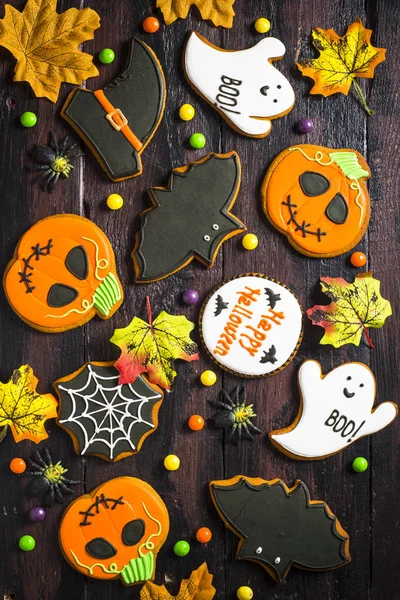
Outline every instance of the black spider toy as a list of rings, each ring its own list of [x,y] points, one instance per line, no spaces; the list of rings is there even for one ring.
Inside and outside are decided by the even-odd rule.
[[[75,485],[81,483],[78,481],[71,480],[63,476],[68,470],[61,465],[61,460],[54,464],[52,458],[47,447],[44,447],[42,454],[37,450],[34,454],[35,460],[28,459],[29,464],[36,470],[26,471],[26,474],[35,476],[35,478],[28,487],[28,493],[33,496],[42,496],[45,500],[45,504],[49,505],[53,505],[56,499],[62,502],[65,501],[64,494],[73,494],[73,490],[67,485]]]
[[[230,432],[226,441],[232,441],[237,431],[237,441],[240,443],[242,435],[242,430],[252,441],[254,438],[250,430],[256,433],[264,433],[254,425],[250,420],[257,416],[253,411],[253,404],[246,406],[247,393],[246,388],[242,388],[236,387],[230,396],[225,390],[221,390],[221,399],[213,402],[218,407],[219,411],[214,418],[214,424],[218,427]],[[234,402],[231,397],[231,396],[234,396]]]
[[[50,130],[49,137],[49,145],[39,145],[35,147],[32,153],[33,160],[38,164],[28,167],[34,171],[44,171],[37,176],[32,183],[42,180],[42,191],[47,191],[51,193],[54,190],[59,177],[67,178],[74,167],[71,163],[74,159],[84,155],[83,153],[73,155],[72,151],[79,145],[76,143],[68,147],[68,139],[67,135],[61,142],[58,142],[54,132]]]

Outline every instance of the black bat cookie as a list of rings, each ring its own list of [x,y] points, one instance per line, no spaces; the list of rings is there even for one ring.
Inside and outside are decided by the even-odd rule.
[[[261,358],[260,363],[265,363],[269,362],[273,364],[278,360],[276,357],[276,349],[274,345],[273,345],[269,348],[268,352],[264,350],[264,356]]]
[[[324,501],[310,501],[309,491],[303,482],[298,480],[290,490],[280,479],[267,480],[237,476],[229,480],[213,481],[209,484],[211,496],[220,516],[228,528],[241,538],[236,558],[259,562],[277,582],[282,582],[292,566],[312,570],[327,570],[341,567],[351,560],[349,552],[349,537]]]
[[[276,294],[269,288],[265,288],[265,293],[267,296],[270,308],[273,309],[275,308],[277,302],[281,300],[280,294]]]
[[[198,161],[173,170],[167,188],[151,188],[149,192],[152,206],[141,214],[141,228],[137,234],[135,247],[132,256],[134,261],[136,281],[140,283],[160,280],[183,268],[195,258],[207,266],[212,268],[221,244],[227,239],[242,232],[246,227],[230,211],[236,199],[240,185],[240,161],[236,151],[225,154],[210,154]]]
[[[229,302],[224,302],[222,296],[220,295],[218,295],[216,299],[216,308],[214,314],[214,316],[219,316],[223,310],[227,309],[229,305]]]

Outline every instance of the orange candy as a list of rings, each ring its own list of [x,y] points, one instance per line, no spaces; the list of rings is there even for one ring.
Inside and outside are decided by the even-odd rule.
[[[204,544],[209,542],[212,538],[212,532],[206,527],[201,527],[196,533],[196,537],[197,541]]]
[[[360,252],[355,252],[351,255],[350,260],[351,264],[355,267],[361,267],[365,265],[367,261],[366,255],[364,253]]]
[[[160,23],[157,18],[150,16],[143,21],[142,26],[144,31],[148,33],[154,33],[159,30],[160,24]]]
[[[11,460],[10,465],[10,469],[13,473],[17,474],[21,474],[25,472],[26,468],[26,462],[21,458],[15,458]]]
[[[189,428],[194,431],[198,431],[204,428],[204,418],[199,415],[192,415],[189,419],[188,424]]]

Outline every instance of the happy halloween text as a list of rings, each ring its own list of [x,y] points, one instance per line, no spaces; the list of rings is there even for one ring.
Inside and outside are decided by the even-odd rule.
[[[275,326],[279,326],[285,317],[284,312],[278,312],[269,307],[267,314],[262,314],[256,328],[246,321],[252,321],[254,313],[251,309],[256,302],[261,294],[261,289],[253,289],[246,285],[244,290],[236,292],[238,296],[238,300],[230,314],[214,350],[214,354],[221,356],[226,356],[229,352],[234,341],[238,340],[240,346],[245,350],[253,357],[257,354],[260,348],[267,337],[266,333]],[[243,325],[245,330],[238,334],[238,330]]]

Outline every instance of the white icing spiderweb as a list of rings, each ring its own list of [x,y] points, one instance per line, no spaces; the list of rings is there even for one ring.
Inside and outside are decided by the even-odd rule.
[[[133,384],[118,385],[118,380],[120,375],[117,369],[111,366],[103,367],[90,364],[75,378],[66,383],[57,383],[62,399],[62,414],[58,422],[75,434],[79,442],[81,454],[107,454],[111,461],[122,452],[136,452],[138,443],[145,433],[156,427],[151,419],[152,409],[155,403],[162,399],[162,395],[149,386],[142,377],[138,377]],[[86,380],[82,386],[80,381],[86,374]],[[65,418],[64,417],[66,411],[71,413]],[[75,384],[81,385],[74,389]]]

